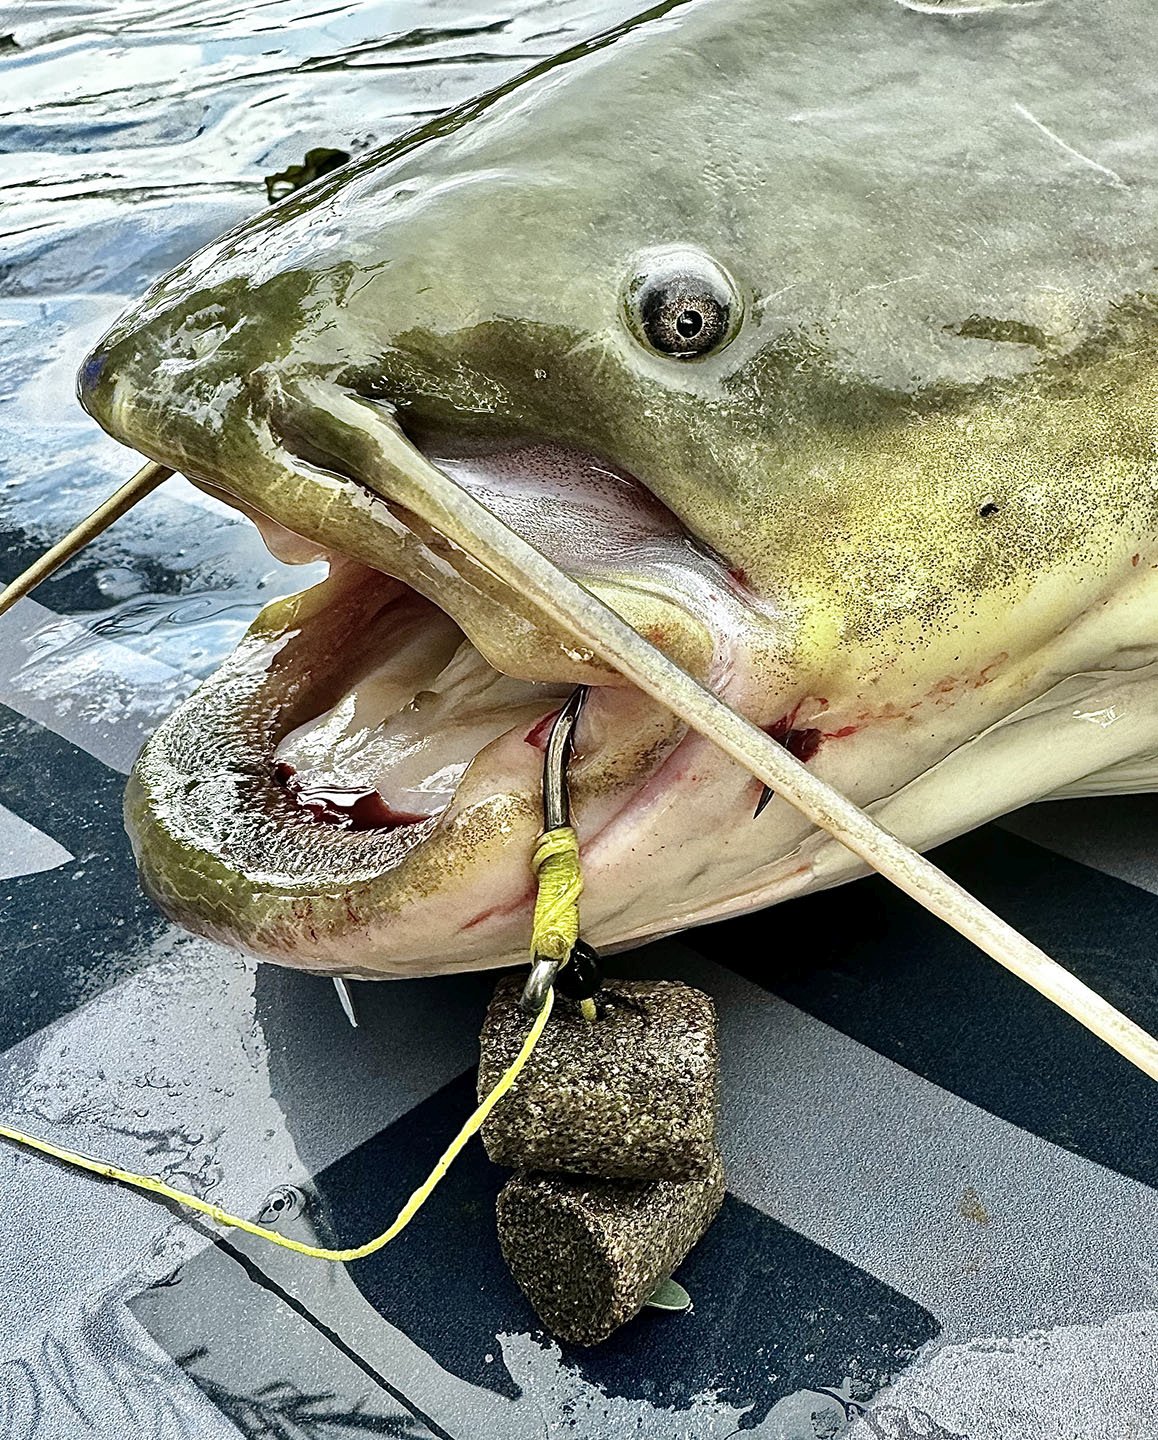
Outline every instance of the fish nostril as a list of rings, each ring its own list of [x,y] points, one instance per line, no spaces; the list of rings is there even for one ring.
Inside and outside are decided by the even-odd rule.
[[[77,379],[78,394],[83,402],[87,397],[91,397],[100,381],[107,363],[108,351],[96,348],[84,360],[79,371]]]
[[[113,347],[103,342],[88,354],[82,363],[77,375],[76,391],[79,402],[85,411],[107,430],[113,397],[115,374],[119,365],[113,358]]]
[[[209,331],[225,331],[230,327],[231,318],[223,305],[217,303],[211,303],[188,312],[179,327],[192,336]]]
[[[225,348],[244,322],[218,302],[197,306],[174,318],[165,340],[170,356],[186,362],[209,360]]]

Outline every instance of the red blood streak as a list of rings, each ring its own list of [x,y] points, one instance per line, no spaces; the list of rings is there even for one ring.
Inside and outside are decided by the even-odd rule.
[[[525,743],[541,750],[545,750],[549,731],[561,711],[557,709],[539,719],[525,735]]]
[[[476,915],[460,928],[464,931],[484,923],[499,912],[500,907],[494,906],[483,910]]]
[[[765,728],[770,737],[782,744],[787,750],[803,763],[807,763],[817,752],[825,738],[824,732],[814,728],[794,728],[793,722],[800,707],[796,707],[790,714],[783,716],[771,725]]]
[[[277,762],[273,768],[273,778],[298,804],[318,821],[356,831],[376,829],[391,830],[418,823],[428,818],[424,815],[394,809],[376,789],[362,789],[350,787],[310,787],[301,783],[293,766],[285,762]]]

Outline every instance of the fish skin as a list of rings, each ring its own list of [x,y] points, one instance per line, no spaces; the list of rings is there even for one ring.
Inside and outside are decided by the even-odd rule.
[[[904,815],[903,837],[923,846],[1009,808],[1158,747],[1149,680],[1126,686],[1135,728],[1049,749],[1075,723],[1072,695],[1043,721],[1041,701],[1073,676],[1143,677],[1156,649],[1158,343],[1154,288],[1158,161],[1151,96],[1152,29],[1144,0],[993,6],[968,16],[880,0],[705,0],[664,6],[282,202],[165,276],[104,338],[82,372],[82,403],[116,437],[330,549],[398,577],[448,611],[496,666],[566,683],[613,678],[486,572],[361,489],[340,431],[299,398],[305,376],[394,404],[407,433],[491,442],[535,436],[598,455],[639,479],[739,579],[722,624],[690,593],[675,605],[627,574],[608,600],[761,725],[820,736],[811,764],[859,802]],[[147,888],[183,924],[284,962],[366,976],[509,962],[526,934],[525,860],[538,816],[532,786],[481,792],[426,835],[349,837],[289,816],[260,773],[261,745],[229,720],[236,708],[268,706],[280,660],[298,696],[306,689],[302,618],[333,593],[358,608],[340,584],[267,611],[244,648],[149,744],[129,786],[128,819]],[[633,703],[643,740],[576,765],[577,808],[619,794],[629,821],[589,836],[584,921],[595,944],[620,945],[849,878],[857,866],[776,799],[753,821],[758,786],[696,737],[681,738],[654,708],[597,690],[596,706]],[[622,287],[642,251],[674,243],[699,247],[737,279],[744,321],[727,347],[690,364],[646,351],[622,321]],[[202,783],[207,732],[234,764]]]

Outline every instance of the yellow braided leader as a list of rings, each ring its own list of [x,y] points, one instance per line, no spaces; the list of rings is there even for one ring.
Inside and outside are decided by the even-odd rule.
[[[541,834],[531,862],[538,884],[530,947],[532,962],[539,957],[564,962],[569,957],[579,935],[578,899],[584,887],[579,864],[579,843],[575,830],[569,826],[560,826]]]
[[[548,988],[544,1004],[536,1016],[516,1058],[458,1132],[421,1186],[416,1189],[388,1229],[361,1246],[335,1250],[291,1239],[274,1230],[229,1213],[221,1207],[180,1190],[155,1177],[134,1173],[63,1147],[11,1127],[0,1125],[0,1137],[65,1163],[140,1190],[156,1194],[205,1215],[223,1226],[243,1231],[282,1248],[315,1259],[345,1263],[371,1256],[393,1240],[406,1226],[429,1197],[467,1142],[479,1131],[494,1108],[511,1089],[530,1058],[548,1022],[554,1003],[554,990]],[[531,939],[532,958],[539,956],[566,961],[578,937],[579,921],[577,902],[583,887],[579,864],[578,838],[569,826],[543,833],[531,862],[538,884]]]
[[[579,857],[579,840],[571,826],[559,826],[542,833],[532,859],[532,870],[536,874],[538,885],[530,948],[532,965],[540,958],[567,962],[578,939],[580,924],[578,900],[583,888]],[[582,999],[579,1003],[580,1012],[589,1023],[597,1019],[597,1010],[593,999]]]
[[[553,990],[549,990],[517,1057],[459,1131],[422,1185],[415,1191],[387,1230],[361,1246],[337,1250],[301,1242],[225,1211],[221,1207],[181,1191],[157,1178],[130,1172],[0,1124],[0,1137],[98,1175],[166,1198],[198,1212],[227,1227],[238,1229],[281,1247],[312,1258],[343,1263],[365,1258],[383,1248],[405,1228],[444,1176],[454,1159],[514,1084],[542,1034],[553,1007]]]

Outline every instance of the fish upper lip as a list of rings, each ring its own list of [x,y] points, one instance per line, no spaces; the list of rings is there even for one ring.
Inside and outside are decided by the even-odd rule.
[[[324,422],[326,396],[344,394],[374,409],[420,453],[427,454],[422,438],[408,434],[390,401],[369,399],[316,364],[288,373],[281,361],[263,364],[238,377],[213,367],[177,399],[176,411],[154,398],[140,383],[140,369],[165,347],[137,342],[131,332],[97,348],[91,392],[82,397],[87,409],[118,439],[235,501],[252,516],[257,511],[320,549],[350,557],[403,580],[463,623],[464,608],[477,607],[482,618],[465,628],[498,670],[528,678],[579,683],[622,683],[612,671],[575,645],[569,634],[550,627],[531,602],[446,537],[369,482],[354,457],[341,454],[344,436],[331,433]],[[694,589],[715,590],[748,607],[755,601],[742,580],[639,481],[620,470],[619,479],[634,488],[642,504],[661,514],[681,539],[662,566],[642,575],[634,564],[606,565],[604,577],[592,576],[593,584],[615,583],[615,593],[637,609],[667,604],[664,627],[671,639],[683,615],[689,627],[698,623],[719,649],[729,626],[711,623],[708,604],[696,607]],[[326,475],[339,477],[350,486],[345,499],[336,494],[300,530],[277,499],[285,472],[325,484]],[[575,574],[577,556],[555,554],[554,561]],[[689,629],[681,662],[691,664],[686,646],[696,644]],[[350,520],[361,523],[361,531],[351,544]],[[517,635],[508,627],[511,614],[517,617]],[[340,510],[335,528],[328,522]]]
[[[651,638],[663,648],[677,643],[676,658],[709,680],[726,674],[732,663],[729,637],[747,623],[769,618],[740,571],[736,571],[634,475],[597,455],[536,434],[493,441],[459,437],[412,435],[390,402],[359,399],[383,412],[383,419],[420,455],[474,501],[479,501],[509,528],[598,594],[610,587],[627,607],[664,609],[667,623]],[[357,555],[361,561],[416,588],[460,623],[497,670],[526,679],[593,684],[627,684],[592,653],[577,650],[569,632],[554,632],[532,604],[524,616],[529,633],[555,647],[537,658],[519,654],[512,664],[494,649],[496,627],[491,621],[474,629],[462,613],[462,600],[443,588],[453,577],[466,586],[467,600],[485,591],[498,610],[522,601],[521,591],[494,575],[468,551],[391,494],[376,488],[358,468],[319,443],[293,415],[274,411],[269,418],[272,430],[291,465],[339,475],[366,497],[374,514],[405,530],[423,551],[436,574],[429,587],[390,557]],[[492,484],[486,475],[475,485],[468,471],[473,462],[543,451],[624,489],[624,511],[646,513],[650,527],[627,535],[617,554],[609,554],[607,544],[596,562],[600,529],[616,519],[600,512],[603,501],[596,497],[586,529],[576,529],[573,549],[554,542],[575,512],[569,499],[560,504],[558,533],[548,524],[534,531],[535,507],[516,495],[514,509],[505,508],[501,485]],[[525,487],[550,510],[551,486]],[[697,645],[710,644],[712,655],[693,654]],[[270,516],[292,530],[292,516]],[[724,601],[734,609],[729,622],[720,611]],[[687,630],[680,653],[676,633],[682,625]],[[670,542],[662,555],[652,541]],[[691,639],[698,628],[703,642]],[[645,556],[640,542],[654,551]]]

